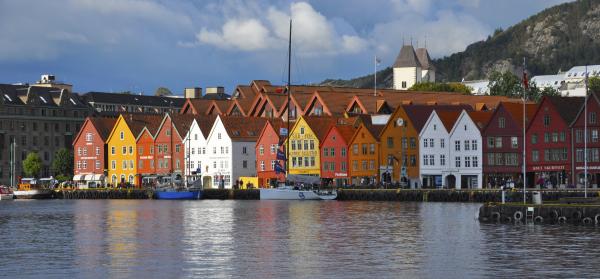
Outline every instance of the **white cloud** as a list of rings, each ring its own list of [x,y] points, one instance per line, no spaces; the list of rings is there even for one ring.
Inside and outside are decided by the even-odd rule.
[[[226,20],[219,31],[211,31],[204,27],[196,36],[197,43],[211,45],[220,48],[231,50],[251,51],[275,49],[286,47],[289,34],[289,14],[271,5],[267,10],[266,16],[262,17],[264,13],[249,19],[231,18]],[[343,53],[355,53],[364,50],[368,45],[367,41],[354,34],[340,34],[326,17],[319,13],[309,4],[305,2],[291,3],[290,10],[293,21],[293,28],[292,39],[295,49],[302,55],[333,55]],[[180,43],[181,46],[190,46],[190,43]]]

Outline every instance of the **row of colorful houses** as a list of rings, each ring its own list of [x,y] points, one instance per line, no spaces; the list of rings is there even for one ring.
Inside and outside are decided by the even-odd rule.
[[[414,188],[424,187],[465,188],[497,187],[512,183],[522,186],[523,148],[523,129],[526,129],[526,176],[528,185],[541,183],[554,186],[578,185],[582,181],[584,156],[583,125],[584,117],[588,119],[587,145],[590,180],[593,186],[600,181],[600,168],[597,114],[600,102],[596,93],[588,99],[587,114],[583,113],[584,99],[575,97],[546,97],[538,104],[524,104],[517,102],[499,102],[496,107],[465,103],[429,104],[411,103],[399,104],[388,113],[378,114],[349,113],[330,115],[304,114],[289,122],[279,116],[263,117],[202,113],[195,109],[190,112],[189,101],[180,114],[151,115],[123,114],[116,118],[88,118],[74,141],[75,173],[74,180],[89,185],[107,184],[114,185],[129,183],[137,186],[153,185],[157,180],[183,182],[200,181],[204,187],[218,187],[233,188],[243,177],[258,177],[258,186],[265,187],[284,180],[283,169],[290,175],[319,177],[323,183],[337,186],[353,184],[397,183]]]

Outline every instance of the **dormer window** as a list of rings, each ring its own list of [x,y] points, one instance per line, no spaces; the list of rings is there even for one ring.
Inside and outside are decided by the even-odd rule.
[[[124,133],[122,130],[120,133],[120,140],[124,140]]]

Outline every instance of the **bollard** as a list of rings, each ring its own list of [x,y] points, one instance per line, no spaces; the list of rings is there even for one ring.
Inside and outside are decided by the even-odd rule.
[[[505,204],[505,193],[504,189],[502,189],[501,194],[501,203],[504,204]]]

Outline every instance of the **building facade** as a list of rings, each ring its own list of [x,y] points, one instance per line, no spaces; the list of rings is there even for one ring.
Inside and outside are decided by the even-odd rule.
[[[321,152],[321,177],[324,184],[339,187],[351,184],[350,183],[349,166],[350,164],[348,150],[348,144],[356,130],[352,125],[332,125],[328,132],[326,134],[320,148]]]
[[[279,163],[282,168],[285,168],[285,160],[277,160],[277,152],[285,153],[285,145],[280,146],[280,143],[285,143],[285,135],[281,135],[280,128],[288,129],[283,121],[271,119],[267,121],[258,138],[256,146],[256,168],[260,187],[276,187],[278,182],[282,182],[285,181],[285,173],[276,171],[276,163]]]
[[[105,182],[107,167],[106,156],[107,158],[106,140],[116,121],[116,118],[87,117],[80,131],[75,138],[73,145],[74,159],[74,175],[72,180],[77,183],[78,187],[83,188],[88,188],[101,187],[105,186]]]

